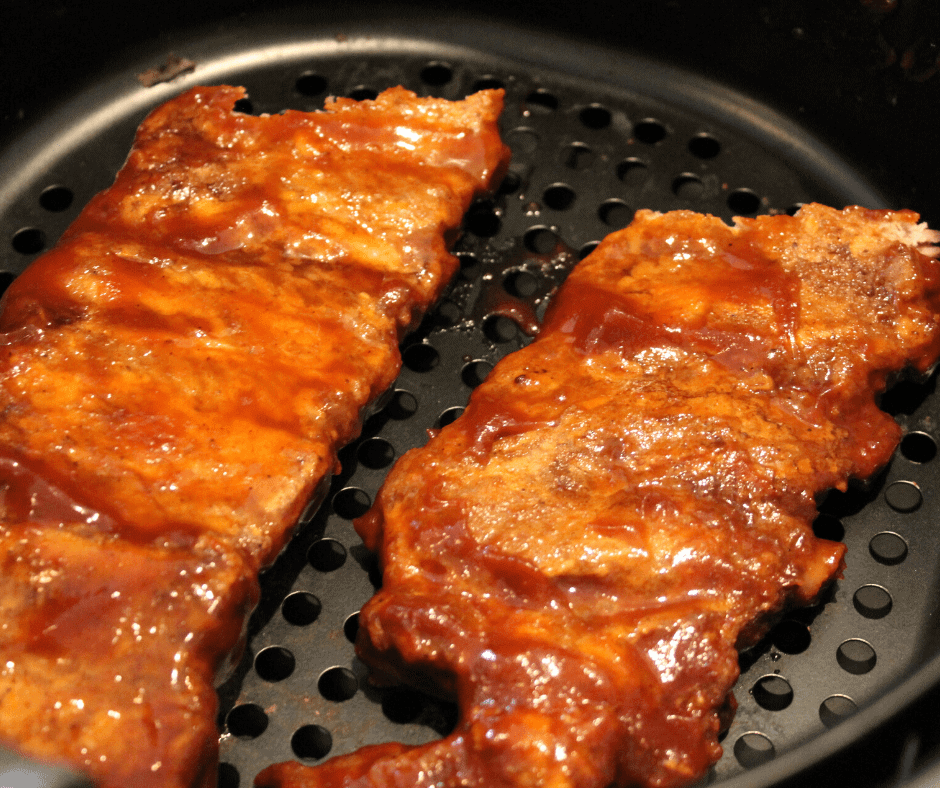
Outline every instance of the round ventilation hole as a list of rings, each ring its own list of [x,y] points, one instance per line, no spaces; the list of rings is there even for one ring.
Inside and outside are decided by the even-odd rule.
[[[292,652],[280,646],[271,646],[258,652],[254,661],[254,666],[257,673],[263,680],[272,683],[282,681],[292,675],[295,669],[296,661]]]
[[[359,614],[357,611],[346,618],[343,627],[344,634],[348,642],[355,643],[357,638],[359,627]]]
[[[460,253],[457,255],[460,266],[460,275],[468,280],[474,280],[479,274],[481,269],[481,265],[479,261],[473,254],[465,253]]]
[[[389,402],[384,409],[384,413],[393,419],[400,421],[406,420],[411,417],[417,412],[418,406],[418,402],[415,396],[411,392],[400,389],[394,392]]]
[[[855,713],[858,707],[854,701],[845,695],[834,695],[825,699],[820,706],[819,711],[819,716],[822,723],[829,728],[833,727],[846,719]]]
[[[371,87],[365,85],[361,85],[354,88],[349,92],[348,97],[356,101],[373,100],[377,98],[379,91]]]
[[[240,775],[237,768],[232,764],[225,762],[220,762],[218,770],[217,788],[239,788],[240,782]]]
[[[390,466],[394,460],[395,456],[395,451],[391,444],[385,439],[378,437],[374,437],[364,441],[357,449],[357,458],[361,464],[370,469],[381,469]]]
[[[505,85],[504,81],[496,76],[486,75],[476,80],[473,84],[472,92],[477,92],[482,90],[497,89],[504,89]]]
[[[553,210],[562,211],[570,209],[574,203],[576,198],[576,192],[569,186],[562,183],[557,183],[547,188],[543,194],[543,201],[546,206]]]
[[[454,422],[464,411],[463,407],[458,406],[449,408],[442,412],[439,417],[437,423],[437,427],[443,427]]]
[[[689,151],[697,158],[705,160],[716,157],[721,152],[721,144],[716,138],[706,133],[696,134],[689,142],[688,147]]]
[[[934,459],[937,453],[937,445],[932,436],[922,432],[914,432],[906,434],[900,443],[900,449],[903,456],[910,461],[916,463],[925,463]]]
[[[0,272],[0,295],[2,295],[12,283],[15,279],[15,275],[10,272],[2,271],[4,272]]]
[[[314,72],[308,72],[299,76],[295,82],[295,90],[300,94],[309,97],[313,97],[318,96],[326,92],[328,84],[326,78],[319,74]]]
[[[770,632],[770,637],[772,644],[782,652],[789,654],[798,654],[807,650],[811,642],[811,637],[809,629],[804,623],[791,619],[785,619],[777,624]]]
[[[308,626],[316,621],[322,610],[322,603],[315,595],[304,591],[297,591],[287,596],[282,603],[281,610],[284,619],[289,623],[296,626]]]
[[[863,616],[870,619],[879,619],[888,615],[892,609],[893,601],[889,592],[881,586],[873,585],[865,585],[858,589],[853,598],[853,603],[856,610]]]
[[[559,105],[559,100],[555,95],[547,90],[541,88],[527,95],[525,101],[526,107],[531,110],[545,112],[551,112],[557,109]]]
[[[904,561],[908,553],[907,542],[899,535],[892,532],[881,532],[873,537],[869,544],[870,553],[878,562],[888,565],[895,565]]]
[[[476,360],[467,364],[462,368],[461,375],[461,379],[465,385],[474,388],[483,382],[493,366],[491,363],[481,360]]]
[[[324,758],[332,748],[332,737],[329,731],[321,726],[312,724],[302,726],[295,731],[291,738],[291,748],[296,757],[302,760],[318,760]]]
[[[665,125],[657,119],[649,118],[638,122],[635,126],[633,132],[633,137],[643,143],[651,145],[658,143],[665,139],[668,133]]]
[[[505,136],[505,141],[516,158],[530,156],[539,148],[540,136],[536,130],[526,127],[518,127],[508,132]]]
[[[578,251],[578,259],[579,261],[583,260],[599,246],[599,241],[592,241],[583,245]]]
[[[618,178],[626,185],[636,187],[641,185],[646,181],[649,176],[649,168],[647,163],[637,158],[631,157],[621,162],[617,165],[616,172]]]
[[[921,505],[923,501],[922,493],[915,483],[907,481],[896,481],[888,486],[884,494],[886,501],[891,508],[900,513],[908,513],[917,510]]]
[[[39,200],[41,207],[50,212],[61,212],[67,210],[72,204],[74,197],[72,190],[67,187],[59,185],[54,185],[48,187],[42,191]]]
[[[734,755],[738,762],[746,768],[753,768],[772,760],[776,754],[774,745],[768,737],[758,732],[748,732],[738,738],[734,746]]]
[[[433,316],[433,321],[435,325],[445,328],[452,327],[461,321],[462,312],[459,306],[454,302],[448,299],[442,299],[434,309]]]
[[[350,699],[355,695],[358,689],[358,681],[355,675],[351,670],[341,667],[332,667],[322,673],[318,681],[318,689],[322,697],[329,701],[340,702]]]
[[[538,280],[536,276],[530,272],[523,270],[510,272],[504,279],[503,286],[507,293],[515,297],[522,298],[528,298],[535,294],[538,287]]]
[[[449,64],[438,61],[428,63],[421,71],[420,76],[422,81],[426,84],[432,86],[441,86],[450,82],[453,77],[453,69]]]
[[[332,506],[335,513],[345,519],[352,520],[365,514],[371,506],[371,500],[369,496],[364,490],[354,487],[350,487],[339,491],[332,499]]]
[[[767,675],[757,681],[752,690],[752,694],[759,706],[770,711],[779,711],[785,709],[792,703],[794,695],[793,690],[789,682],[781,676],[775,675]]]
[[[517,338],[519,333],[519,329],[517,323],[513,320],[503,315],[490,315],[484,319],[482,328],[484,335],[491,341],[499,344],[511,341]]]
[[[579,117],[582,124],[587,128],[593,130],[600,130],[609,126],[612,120],[611,112],[605,107],[599,104],[592,104],[580,110]]]
[[[17,252],[24,255],[32,255],[41,252],[46,246],[46,239],[45,235],[41,229],[28,227],[22,229],[15,233],[11,241],[13,249]]]
[[[581,170],[589,168],[595,159],[595,155],[592,149],[587,145],[576,141],[563,150],[562,160],[566,167],[576,170]]]
[[[235,112],[247,115],[253,114],[254,110],[254,106],[252,100],[246,96],[235,101],[233,108]]]
[[[268,717],[264,710],[256,704],[246,703],[234,707],[228,714],[226,718],[226,725],[230,734],[236,738],[251,739],[260,737],[268,727]]]
[[[617,199],[612,199],[604,202],[600,207],[598,211],[598,216],[605,225],[614,229],[621,229],[627,226],[633,218],[634,212],[624,201]]]
[[[523,244],[528,251],[534,254],[547,255],[552,253],[555,249],[558,243],[558,238],[554,231],[547,227],[538,226],[529,229],[525,234],[523,238]]]
[[[698,176],[688,173],[684,173],[676,178],[673,182],[672,186],[672,190],[675,195],[681,199],[689,201],[699,200],[703,197],[705,190],[704,184]]]
[[[424,343],[418,343],[410,346],[403,351],[403,363],[409,369],[415,372],[429,372],[439,364],[440,358],[436,349],[429,345]]]
[[[741,215],[745,216],[757,213],[761,205],[761,199],[757,194],[748,189],[737,189],[730,194],[727,199],[727,204],[730,210],[736,215]]]
[[[494,205],[488,201],[478,201],[471,206],[465,218],[465,227],[471,233],[482,238],[489,238],[498,234],[501,227],[501,221]]]
[[[837,662],[846,671],[855,675],[860,675],[870,672],[875,666],[877,659],[875,651],[870,644],[860,639],[851,639],[842,643],[837,650]]]
[[[912,415],[933,394],[935,378],[931,377],[926,381],[903,380],[890,387],[883,395],[879,404],[881,408],[893,416],[906,415]]]
[[[331,572],[337,570],[345,564],[347,553],[346,549],[338,540],[330,538],[323,538],[313,543],[308,551],[308,561],[313,568],[322,572]]]
[[[501,194],[507,195],[512,194],[519,190],[522,183],[522,180],[519,174],[510,170],[506,174],[500,184],[498,191]]]

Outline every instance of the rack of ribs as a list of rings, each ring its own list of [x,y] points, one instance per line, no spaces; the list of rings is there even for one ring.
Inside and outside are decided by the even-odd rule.
[[[473,198],[498,183],[509,155],[496,129],[503,93],[489,90],[457,102],[420,98],[398,87],[372,101],[330,100],[323,112],[254,117],[233,110],[244,91],[234,87],[194,88],[153,111],[139,128],[130,156],[113,185],[90,201],[56,247],[32,264],[6,292],[0,317],[0,742],[27,755],[72,765],[109,788],[213,786],[217,775],[216,678],[239,648],[248,614],[258,598],[257,575],[283,548],[305,506],[326,488],[340,446],[357,435],[366,410],[398,375],[400,338],[440,294],[458,263],[447,251]]]
[[[814,601],[843,568],[844,545],[813,536],[818,495],[871,475],[888,462],[901,434],[898,425],[876,406],[876,396],[900,369],[926,372],[940,354],[940,274],[933,233],[912,213],[808,205],[797,214],[738,219],[734,226],[690,212],[639,213],[631,226],[608,237],[571,274],[554,299],[536,342],[502,360],[473,394],[463,416],[399,460],[358,529],[383,566],[383,586],[361,612],[358,649],[379,684],[404,682],[457,700],[460,718],[450,736],[422,746],[379,745],[311,767],[294,762],[271,766],[257,777],[258,787],[579,788],[683,785],[702,777],[722,753],[717,736],[733,715],[739,650],[753,645],[784,610]]]

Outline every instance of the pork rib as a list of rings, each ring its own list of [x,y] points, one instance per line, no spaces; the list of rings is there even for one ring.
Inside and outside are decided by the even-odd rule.
[[[447,251],[473,198],[498,180],[509,155],[496,129],[503,94],[487,90],[460,102],[420,98],[398,87],[372,101],[330,100],[324,112],[255,117],[233,111],[241,88],[195,88],[153,111],[138,130],[133,149],[114,185],[91,200],[57,246],[25,271],[4,294],[0,333],[0,741],[27,754],[80,767],[105,786],[209,786],[217,776],[214,675],[240,641],[247,614],[257,598],[257,572],[278,555],[305,505],[333,471],[338,447],[358,434],[363,412],[398,376],[400,337],[437,297],[458,264]]]
[[[815,495],[869,475],[888,461],[900,436],[899,426],[874,403],[889,374],[908,366],[924,372],[940,353],[940,268],[927,245],[937,239],[912,213],[808,206],[795,215],[739,219],[734,227],[697,214],[639,212],[631,226],[610,236],[574,270],[557,295],[536,342],[502,360],[472,396],[464,415],[397,463],[358,530],[383,565],[383,587],[361,612],[358,649],[380,683],[403,682],[456,698],[461,716],[452,735],[420,747],[378,746],[310,768],[294,762],[270,767],[257,777],[257,786],[561,788],[682,785],[699,778],[721,755],[718,734],[735,706],[730,692],[739,672],[736,649],[754,644],[781,610],[810,602],[842,570],[844,546],[814,537]]]

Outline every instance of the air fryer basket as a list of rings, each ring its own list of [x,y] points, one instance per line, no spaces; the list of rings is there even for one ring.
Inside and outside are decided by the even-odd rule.
[[[457,248],[461,271],[442,301],[404,344],[401,377],[356,442],[341,452],[342,466],[325,503],[302,523],[295,539],[266,575],[245,658],[220,690],[221,787],[248,786],[264,765],[294,758],[308,763],[391,738],[416,744],[447,733],[456,710],[411,691],[372,689],[353,650],[357,612],[381,580],[351,521],[366,510],[394,458],[427,440],[427,431],[457,417],[472,389],[500,357],[530,341],[532,324],[569,270],[607,233],[626,224],[638,208],[699,210],[723,217],[793,211],[803,202],[915,208],[940,228],[938,188],[914,167],[938,158],[918,136],[918,100],[929,114],[940,76],[932,77],[928,36],[904,59],[903,19],[890,3],[844,5],[843,41],[860,60],[829,105],[819,93],[838,77],[816,68],[839,50],[768,72],[809,38],[832,46],[834,33],[797,4],[730,4],[708,23],[731,25],[722,48],[696,37],[694,4],[677,2],[594,9],[591,22],[563,9],[507,6],[470,15],[442,6],[332,10],[228,8],[222,22],[185,12],[131,51],[127,35],[118,56],[91,55],[84,47],[63,45],[89,73],[66,72],[45,99],[11,88],[0,152],[0,273],[5,285],[57,237],[90,197],[110,183],[145,112],[189,85],[226,82],[248,87],[244,113],[318,109],[328,94],[366,98],[393,84],[454,100],[487,85],[507,89],[502,131],[513,152],[511,169],[498,194],[471,207]],[[906,435],[892,464],[870,485],[825,497],[816,529],[821,536],[846,541],[848,569],[819,605],[785,617],[759,646],[743,656],[736,719],[724,738],[725,754],[707,781],[733,788],[791,784],[814,785],[837,779],[872,788],[928,779],[933,767],[940,658],[940,629],[936,623],[940,552],[937,442],[940,401],[932,381],[901,381],[881,403],[900,421]],[[758,84],[748,65],[783,84],[789,77],[803,82],[807,105],[792,104],[795,88]],[[140,74],[185,59],[178,77],[144,88]],[[894,113],[887,127],[861,127],[879,115],[874,96]],[[741,47],[725,65],[707,58],[732,45]],[[856,115],[828,119],[820,108],[843,112],[855,102]],[[27,52],[12,72],[29,83]],[[108,29],[125,33],[121,15]],[[896,147],[877,147],[887,134]]]

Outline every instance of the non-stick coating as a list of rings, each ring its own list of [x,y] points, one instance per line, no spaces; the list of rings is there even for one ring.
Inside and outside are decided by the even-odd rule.
[[[555,287],[604,234],[625,225],[637,208],[689,208],[723,217],[792,211],[803,201],[889,207],[899,185],[872,180],[873,168],[842,156],[799,113],[787,115],[725,84],[630,51],[597,46],[491,18],[405,20],[376,14],[365,19],[301,25],[245,19],[175,37],[173,52],[196,62],[195,72],[149,89],[141,86],[136,75],[167,60],[172,51],[159,43],[128,58],[38,117],[36,124],[10,137],[0,155],[1,267],[8,281],[55,239],[91,195],[108,184],[125,157],[133,130],[147,109],[191,84],[227,82],[246,85],[250,98],[240,109],[253,113],[319,108],[327,94],[366,97],[397,83],[424,94],[457,99],[483,86],[504,86],[508,95],[501,128],[514,153],[510,173],[498,196],[473,206],[457,248],[461,271],[445,298],[403,346],[404,368],[385,406],[366,422],[361,438],[342,453],[343,466],[324,505],[303,524],[298,536],[263,580],[264,599],[252,622],[250,647],[234,675],[221,689],[221,786],[250,785],[255,772],[272,762],[296,758],[312,763],[372,742],[394,739],[417,743],[444,734],[454,722],[454,708],[407,691],[379,692],[369,687],[352,647],[357,611],[379,582],[372,560],[352,530],[351,518],[365,510],[395,457],[426,440],[426,431],[456,416],[474,386],[498,358],[529,341],[521,304],[541,314]],[[878,725],[919,697],[927,698],[940,672],[935,618],[940,536],[932,526],[940,503],[935,485],[938,402],[931,382],[903,382],[883,401],[908,434],[891,466],[869,486],[824,499],[818,532],[848,544],[848,569],[821,605],[789,616],[742,661],[738,714],[724,741],[726,753],[709,780],[732,787],[785,781],[864,767],[856,785],[884,785],[918,755],[903,746],[920,729],[905,722],[907,738],[891,741]],[[873,741],[885,756],[874,764],[858,756],[859,743]]]

